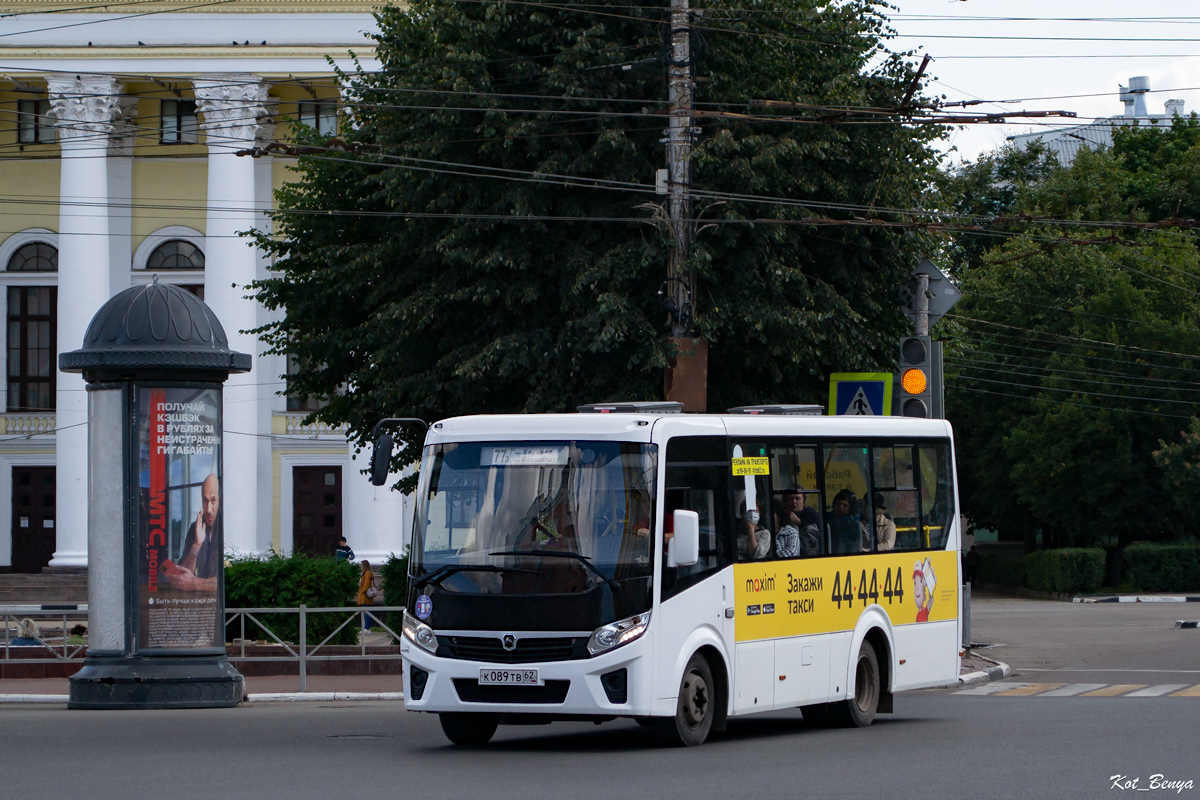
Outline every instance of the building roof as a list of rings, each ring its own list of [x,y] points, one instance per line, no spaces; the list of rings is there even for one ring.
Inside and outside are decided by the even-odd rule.
[[[1008,140],[1018,149],[1026,149],[1031,143],[1038,141],[1057,156],[1060,163],[1068,167],[1084,147],[1095,150],[1111,147],[1113,143],[1113,130],[1118,126],[1142,126],[1166,128],[1172,124],[1175,116],[1184,116],[1184,100],[1167,99],[1164,114],[1148,114],[1144,96],[1150,91],[1149,78],[1143,77],[1130,78],[1130,87],[1120,86],[1120,97],[1125,104],[1125,112],[1121,115],[1096,120],[1088,124],[1009,136]]]

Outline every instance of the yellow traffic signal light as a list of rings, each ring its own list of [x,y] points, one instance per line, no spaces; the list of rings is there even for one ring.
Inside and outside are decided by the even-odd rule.
[[[900,387],[897,408],[899,415],[918,418],[929,418],[933,417],[932,408],[931,378],[932,372],[932,340],[927,336],[913,336],[900,339],[900,357],[899,361]]]
[[[901,382],[902,387],[905,392],[912,395],[919,395],[925,392],[928,386],[928,380],[924,371],[917,368],[912,368],[904,371],[902,375]]]

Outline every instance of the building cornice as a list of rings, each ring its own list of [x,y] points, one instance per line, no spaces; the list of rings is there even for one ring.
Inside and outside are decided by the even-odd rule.
[[[322,59],[329,54],[337,58],[349,56],[349,50],[331,54],[333,48],[341,49],[346,45],[316,46],[232,46],[219,46],[153,47],[9,47],[4,49],[4,57],[6,61],[34,59],[142,59],[146,60],[192,58],[204,59],[287,58],[313,58]],[[361,58],[374,59],[375,47],[353,47],[354,54]]]
[[[371,13],[383,7],[406,5],[376,0],[372,3],[355,0],[234,0],[228,2],[207,4],[198,9],[196,0],[163,0],[159,2],[141,4],[136,7],[137,13],[143,14],[149,11],[169,11],[176,13],[202,12],[207,13],[341,13]],[[0,0],[0,14],[65,12],[72,13],[96,12],[95,7],[88,4],[82,9],[78,3],[67,3],[62,0]],[[126,7],[117,6],[108,11],[119,13]]]

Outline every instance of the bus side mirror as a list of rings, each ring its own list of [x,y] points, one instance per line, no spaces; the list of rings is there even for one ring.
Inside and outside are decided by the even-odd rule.
[[[670,560],[674,566],[681,567],[695,565],[699,560],[699,516],[697,512],[688,510],[676,510],[673,515],[674,533],[670,546]]]
[[[387,481],[394,442],[392,434],[384,433],[374,441],[370,465],[371,481],[374,486],[384,486]]]

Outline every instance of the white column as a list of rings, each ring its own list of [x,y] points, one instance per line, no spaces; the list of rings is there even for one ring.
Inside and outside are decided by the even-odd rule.
[[[107,152],[114,121],[120,113],[119,93],[122,87],[115,79],[99,76],[48,77],[47,81],[51,107],[61,147],[57,345],[60,352],[81,348],[85,330],[97,310],[110,297],[110,231]],[[86,567],[88,506],[87,481],[87,400],[81,375],[58,372],[56,399],[56,551],[50,567]]]
[[[137,128],[138,97],[121,97],[119,101],[120,109],[119,115],[115,121],[108,154],[108,186],[110,202],[110,281],[109,294],[113,295],[131,286],[132,252],[132,159]]]
[[[271,548],[275,501],[273,485],[272,438],[264,434],[257,439],[257,479],[258,513],[256,551],[265,552]],[[256,408],[256,423],[259,431],[268,435],[272,429],[272,411],[277,401],[287,402],[284,398],[277,397],[276,393],[282,387],[274,383],[285,370],[279,367],[279,356],[267,356],[255,352],[256,373],[260,378],[254,389],[257,397]],[[273,159],[268,156],[255,159],[257,203],[256,229],[266,232],[271,231],[271,222],[264,211],[273,205]],[[270,262],[266,252],[256,251],[255,279],[260,280],[268,278]],[[279,312],[268,311],[260,305],[256,305],[256,327],[262,327],[279,316]]]
[[[256,141],[274,133],[270,118],[274,110],[268,98],[269,86],[254,75],[225,75],[193,81],[209,152],[205,260],[205,300],[223,325],[232,350],[253,354],[255,367],[248,373],[231,376],[224,388],[224,444],[222,502],[226,552],[250,553],[259,551],[259,440],[270,435],[270,417],[260,413],[259,403],[269,403],[271,387],[258,385],[270,379],[259,362],[260,350],[256,337],[246,332],[258,326],[258,304],[246,297],[248,285],[256,278],[259,256],[251,242],[237,233],[257,227],[262,217],[256,178],[260,173],[253,158],[236,156],[235,151],[253,147]],[[262,534],[269,539],[269,528]]]

